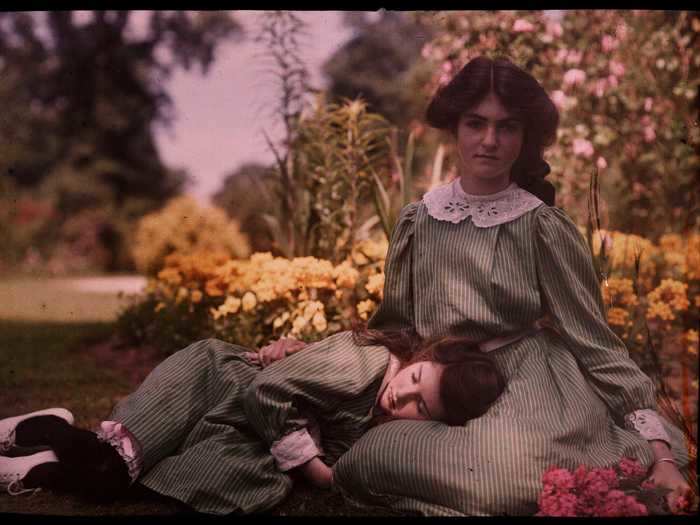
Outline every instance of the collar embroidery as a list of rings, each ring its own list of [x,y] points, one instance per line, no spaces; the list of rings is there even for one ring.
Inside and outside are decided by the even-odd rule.
[[[457,178],[450,183],[431,190],[424,195],[423,199],[429,215],[437,220],[450,222],[456,224],[471,216],[474,226],[485,228],[512,221],[544,203],[540,199],[519,187],[514,181],[505,189],[497,193],[486,195],[474,195],[465,193],[460,184],[461,179]]]

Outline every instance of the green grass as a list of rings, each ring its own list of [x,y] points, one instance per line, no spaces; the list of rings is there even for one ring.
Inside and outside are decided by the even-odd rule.
[[[76,425],[85,428],[93,428],[108,415],[115,401],[120,397],[129,393],[131,387],[125,377],[117,371],[98,366],[84,350],[86,344],[106,338],[113,331],[110,323],[37,323],[0,321],[0,418],[49,407],[62,406],[72,411],[76,417]],[[46,492],[14,497],[0,492],[0,512],[63,515],[169,514],[178,511],[172,503],[163,503],[143,498],[137,498],[111,505],[88,505],[74,498]]]

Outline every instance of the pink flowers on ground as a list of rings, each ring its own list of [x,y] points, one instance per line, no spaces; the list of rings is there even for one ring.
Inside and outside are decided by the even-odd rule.
[[[543,475],[543,488],[538,500],[539,508],[538,516],[560,516],[567,517],[584,516],[605,517],[638,516],[648,515],[647,507],[632,496],[622,491],[622,485],[638,485],[646,471],[636,460],[625,458],[614,468],[588,468],[581,464],[573,473],[566,469],[552,466]]]

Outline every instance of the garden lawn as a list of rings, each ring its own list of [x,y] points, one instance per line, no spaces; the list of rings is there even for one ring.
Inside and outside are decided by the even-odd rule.
[[[0,321],[0,418],[49,407],[62,406],[72,411],[76,418],[76,425],[85,428],[94,428],[109,415],[112,407],[120,399],[136,387],[127,366],[99,364],[113,361],[118,351],[113,352],[110,361],[98,360],[95,349],[103,346],[113,331],[111,323],[60,323]],[[96,516],[170,515],[186,512],[185,508],[176,502],[145,491],[137,492],[125,500],[107,505],[89,504],[71,496],[42,491],[37,493],[12,496],[0,491],[0,513]],[[385,509],[362,510],[349,506],[339,495],[317,490],[302,482],[297,484],[289,498],[268,514],[275,516],[391,516],[397,514]]]

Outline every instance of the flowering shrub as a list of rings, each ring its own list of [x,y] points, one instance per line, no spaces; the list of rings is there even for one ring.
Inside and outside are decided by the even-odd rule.
[[[386,241],[365,240],[356,244],[350,257],[338,265],[315,257],[279,258],[267,253],[257,253],[244,260],[235,260],[223,253],[201,252],[189,255],[173,254],[166,257],[165,266],[149,283],[139,305],[141,321],[137,322],[134,315],[122,315],[120,333],[139,339],[158,339],[161,345],[171,351],[198,338],[213,337],[251,347],[260,346],[271,339],[284,336],[314,341],[350,327],[354,318],[366,319],[381,299],[383,284],[383,268],[387,245]],[[191,339],[185,342],[177,335],[184,330]]]
[[[228,219],[224,211],[216,207],[201,207],[191,197],[178,197],[171,200],[162,210],[146,215],[138,222],[132,247],[132,255],[137,268],[141,273],[152,275],[162,267],[166,256],[173,253],[188,254],[198,251],[212,251],[226,253],[234,257],[247,257],[250,253],[250,247],[246,236],[241,233],[237,223]]]
[[[543,487],[538,499],[539,511],[536,516],[582,517],[615,517],[671,514],[663,497],[669,492],[645,482],[646,470],[634,459],[624,458],[612,468],[589,468],[582,464],[572,472],[566,469],[553,466],[544,472],[542,479]]]

